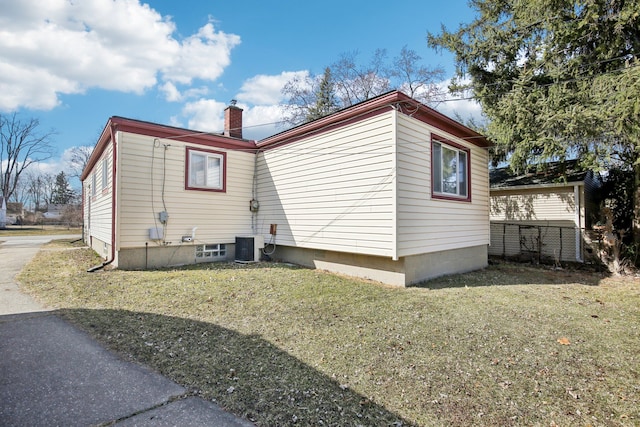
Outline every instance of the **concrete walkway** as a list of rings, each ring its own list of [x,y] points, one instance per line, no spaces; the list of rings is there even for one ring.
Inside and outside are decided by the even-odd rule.
[[[54,238],[71,238],[75,236],[0,237],[0,281],[0,426],[78,426],[101,425],[145,426],[253,426],[249,422],[226,412],[213,403],[189,395],[187,390],[146,367],[125,361],[104,348],[86,334],[67,323],[20,291],[14,277],[37,252],[40,246]]]

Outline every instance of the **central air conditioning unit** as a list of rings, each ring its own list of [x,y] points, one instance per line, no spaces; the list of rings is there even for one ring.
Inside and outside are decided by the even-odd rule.
[[[237,236],[235,239],[235,262],[242,263],[260,262],[261,252],[264,246],[264,238],[260,235],[254,235],[256,236],[241,237]]]

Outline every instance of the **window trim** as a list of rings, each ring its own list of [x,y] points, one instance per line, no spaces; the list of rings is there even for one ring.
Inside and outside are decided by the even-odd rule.
[[[93,172],[91,176],[91,185],[90,183],[91,189],[91,195],[92,197],[96,197],[97,193],[97,171],[93,171]]]
[[[472,195],[471,192],[471,150],[467,147],[461,145],[432,133],[431,138],[431,196],[435,199],[456,201],[471,202]],[[464,152],[466,155],[466,192],[467,192],[466,196],[449,193],[435,191],[435,185],[434,184],[436,180],[435,174],[434,145],[436,143],[447,148],[455,150],[459,159],[459,152]]]
[[[227,165],[226,152],[198,148],[196,147],[191,147],[187,146],[185,154],[185,190],[203,191],[212,192],[226,192],[226,171]],[[210,187],[203,187],[190,185],[190,170],[191,154],[192,152],[209,156],[213,154],[216,157],[220,158],[221,162],[221,187],[216,188]]]

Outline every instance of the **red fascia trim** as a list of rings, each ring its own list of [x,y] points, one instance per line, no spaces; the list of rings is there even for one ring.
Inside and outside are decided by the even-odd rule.
[[[460,123],[425,105],[423,105],[415,114],[408,114],[423,122],[438,128],[445,132],[446,132],[462,139],[469,143],[482,148],[487,148],[493,146],[493,143],[484,136],[465,126]]]
[[[112,123],[112,119],[109,119],[103,130],[85,167],[80,177],[80,180],[83,181],[86,179],[101,157],[108,144],[112,137],[112,133],[111,129]]]
[[[111,119],[117,122],[119,131],[127,132],[160,138],[167,138],[190,143],[213,147],[229,149],[256,149],[255,142],[248,140],[244,140],[208,133],[201,133],[196,131],[151,123],[117,117]]]
[[[383,112],[395,107],[404,113],[432,126],[436,127],[455,136],[466,140],[471,144],[481,147],[488,147],[492,145],[490,141],[480,134],[450,118],[398,91],[394,91],[344,109],[331,115],[299,126],[256,142],[257,147],[269,148],[293,142],[309,136],[325,132]]]
[[[431,143],[431,196],[433,199],[454,201],[463,202],[472,202],[471,183],[471,154],[470,149],[447,139],[436,134],[432,134]],[[467,157],[466,161],[467,165],[467,197],[460,197],[449,195],[442,193],[435,193],[433,189],[434,187],[433,183],[435,178],[434,176],[433,159],[433,143],[435,142],[444,143],[467,153]]]
[[[329,123],[318,129],[312,129],[302,133],[297,133],[294,135],[288,137],[281,141],[268,143],[269,144],[263,148],[267,150],[269,149],[278,147],[292,143],[308,137],[327,132],[365,119],[379,115],[392,108],[389,105],[388,107],[362,113],[356,117],[349,118],[345,118],[334,123]]]
[[[227,152],[223,152],[187,146],[185,149],[185,157],[186,161],[185,172],[185,190],[194,191],[202,191],[211,192],[226,193],[227,158],[226,153]],[[189,180],[189,176],[190,160],[189,153],[190,151],[205,152],[220,155],[223,157],[223,165],[222,189],[214,189],[198,187],[190,187],[188,184]]]
[[[391,104],[398,101],[399,92],[392,92],[355,105],[325,117],[298,126],[270,137],[260,140],[255,144],[259,147],[267,147],[284,143],[288,143],[312,135],[331,130],[360,119],[364,115],[370,116],[384,112],[379,110],[387,110],[391,108]]]
[[[114,116],[109,119],[80,178],[82,181],[86,178],[99,160],[107,146],[111,138],[110,127],[115,125],[118,131],[133,133],[152,137],[172,139],[199,145],[206,147],[229,149],[230,150],[256,150],[255,141],[245,140],[207,133],[200,133],[195,131],[147,122],[130,119]]]

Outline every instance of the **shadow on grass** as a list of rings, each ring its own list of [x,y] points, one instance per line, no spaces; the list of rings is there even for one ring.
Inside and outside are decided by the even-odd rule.
[[[492,260],[489,266],[484,269],[470,272],[439,277],[428,281],[412,285],[410,287],[433,289],[433,290],[450,288],[496,286],[541,285],[557,285],[578,284],[588,286],[598,286],[601,280],[611,276],[610,274],[589,266],[581,265],[571,265],[559,270],[547,265],[538,265]],[[288,263],[270,262],[264,262],[247,264],[228,262],[215,262],[189,265],[173,268],[167,270],[250,270],[271,269],[294,270],[310,270],[306,267]]]
[[[468,287],[535,285],[559,285],[578,284],[586,286],[598,286],[602,280],[610,276],[610,274],[586,268],[573,268],[557,269],[547,266],[505,262],[492,262],[486,269],[471,272],[441,277],[415,285],[415,287],[435,290],[439,289]]]
[[[336,379],[331,378],[256,335],[246,335],[210,323],[153,314],[116,310],[67,309],[59,311],[63,317],[85,330],[107,346],[140,363],[147,365],[206,399],[215,401],[224,408],[261,425],[334,425],[413,425],[395,414],[344,386]]]

